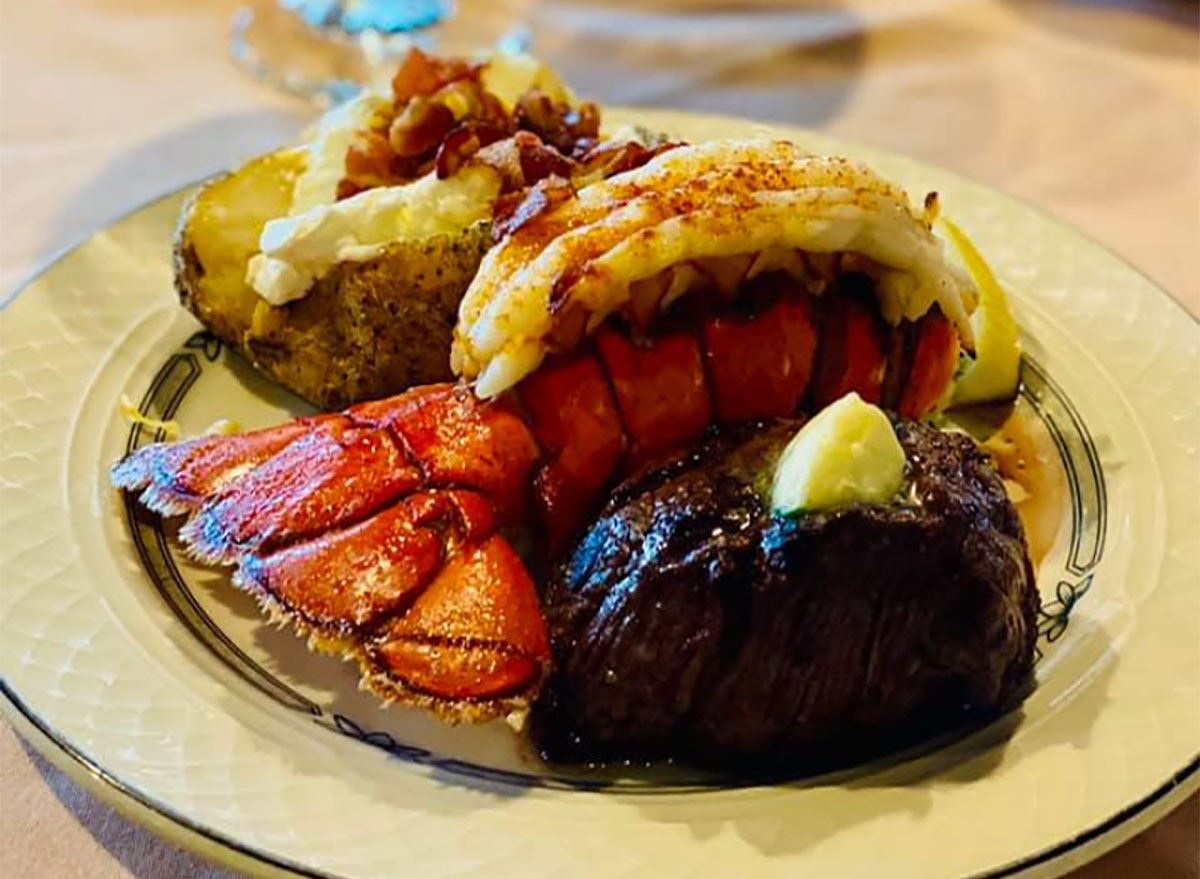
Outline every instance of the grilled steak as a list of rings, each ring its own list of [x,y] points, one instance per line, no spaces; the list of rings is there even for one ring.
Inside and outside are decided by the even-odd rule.
[[[969,438],[910,423],[896,424],[910,472],[905,499],[895,504],[785,517],[771,515],[765,484],[783,447],[799,425],[779,421],[743,436],[717,438],[686,460],[663,468],[617,490],[602,515],[552,577],[544,601],[555,653],[555,671],[533,713],[533,735],[547,759],[575,762],[676,760],[719,769],[817,769],[866,758],[1010,707],[1024,697],[1033,667],[1037,599],[1034,576],[1017,513],[1007,498],[1000,478]]]

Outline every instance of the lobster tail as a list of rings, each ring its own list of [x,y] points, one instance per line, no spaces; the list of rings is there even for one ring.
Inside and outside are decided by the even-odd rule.
[[[144,447],[113,467],[112,481],[164,515],[188,515],[179,537],[198,560],[235,566],[234,582],[311,636],[318,646],[356,657],[370,686],[386,698],[427,706],[453,719],[484,719],[526,704],[537,693],[550,657],[535,585],[506,536],[519,529],[552,559],[567,550],[614,481],[691,446],[714,425],[804,415],[852,392],[915,419],[931,412],[947,397],[962,344],[970,346],[975,287],[945,259],[931,228],[937,199],[915,211],[902,191],[856,163],[810,155],[789,142],[746,141],[673,148],[638,168],[551,199],[541,187],[512,213],[461,302],[451,367],[471,383],[429,385],[351,409],[242,435]]]
[[[501,523],[520,520],[538,447],[521,419],[501,405],[480,403],[466,388],[440,384],[330,415],[241,436],[207,437],[180,444],[144,446],[113,468],[114,483],[156,500],[159,511],[190,514],[179,535],[189,552],[204,562],[236,565],[233,583],[254,595],[269,611],[289,619],[319,647],[357,658],[367,684],[384,698],[429,707],[450,720],[482,720],[528,704],[548,667],[549,651],[536,590],[519,557],[499,531]]]
[[[932,409],[950,382],[959,347],[953,327],[936,308],[917,321],[889,329],[848,278],[816,300],[790,277],[779,272],[756,278],[739,308],[703,311],[648,337],[629,324],[608,323],[574,353],[552,356],[509,395],[483,402],[465,385],[435,384],[331,414],[239,436],[212,437],[141,448],[113,468],[113,481],[162,513],[188,515],[179,533],[188,551],[202,562],[235,566],[234,582],[325,647],[357,658],[369,686],[386,698],[432,707],[447,717],[481,719],[527,704],[539,687],[550,656],[534,583],[501,529],[527,530],[550,559],[566,551],[614,480],[692,443],[713,424],[795,415],[853,391],[913,416]]]

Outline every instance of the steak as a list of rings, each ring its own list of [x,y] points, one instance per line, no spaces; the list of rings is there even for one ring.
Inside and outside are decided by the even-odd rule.
[[[554,672],[533,711],[531,733],[547,760],[577,763],[676,761],[721,770],[823,769],[865,759],[1006,710],[1025,697],[1032,677],[1038,604],[1034,573],[1017,513],[1007,497],[1001,478],[969,437],[897,420],[896,431],[908,459],[903,498],[888,506],[862,506],[787,517],[771,514],[768,495],[775,461],[800,424],[782,420],[714,438],[689,457],[658,469],[616,490],[599,518],[550,578],[543,601],[555,656]]]

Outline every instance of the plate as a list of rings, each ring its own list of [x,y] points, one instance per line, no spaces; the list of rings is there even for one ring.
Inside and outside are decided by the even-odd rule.
[[[1161,815],[1197,786],[1200,745],[1200,564],[1194,524],[1200,519],[1200,334],[1194,321],[1147,279],[1095,244],[1023,204],[916,161],[813,134],[721,118],[642,111],[609,113],[690,139],[770,134],[862,159],[915,192],[940,191],[946,211],[970,232],[1012,290],[1026,345],[1024,405],[1045,424],[1068,479],[1066,521],[1039,577],[1043,608],[1039,686],[1020,712],[927,749],[836,775],[751,786],[681,774],[649,778],[595,777],[545,770],[504,726],[447,728],[416,712],[382,708],[356,689],[352,667],[307,652],[299,638],[270,626],[222,574],[188,565],[175,550],[168,528],[107,487],[108,463],[155,436],[116,416],[122,394],[195,433],[220,416],[254,428],[302,410],[300,403],[258,377],[179,308],[172,292],[169,241],[184,192],[158,200],[86,240],[40,275],[0,315],[0,527],[4,536],[0,629],[3,711],[53,759],[101,795],[183,845],[257,875],[355,877],[480,874],[528,879],[586,871],[594,876],[877,876],[966,877],[1054,876],[1106,850]]]

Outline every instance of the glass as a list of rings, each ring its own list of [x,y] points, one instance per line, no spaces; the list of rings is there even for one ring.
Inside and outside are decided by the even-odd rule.
[[[455,11],[452,0],[256,0],[238,9],[233,21],[230,50],[235,61],[254,76],[284,90],[325,103],[337,103],[353,95],[360,88],[390,75],[396,60],[412,46],[448,52],[460,47],[447,45],[449,35],[439,25],[449,20]],[[523,47],[519,33],[472,33],[473,50],[500,40],[500,47],[511,51]]]

